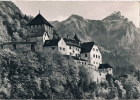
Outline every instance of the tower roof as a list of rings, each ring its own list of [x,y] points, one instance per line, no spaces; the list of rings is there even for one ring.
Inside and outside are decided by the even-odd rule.
[[[75,34],[73,39],[77,40],[75,41],[80,41],[79,36],[78,38],[77,34]]]
[[[53,27],[43,16],[39,13],[36,17],[27,24],[27,26],[36,25],[40,25],[45,24],[49,26],[49,27]]]

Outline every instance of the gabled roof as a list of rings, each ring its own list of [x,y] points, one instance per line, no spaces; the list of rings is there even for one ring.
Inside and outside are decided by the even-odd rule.
[[[27,26],[36,25],[40,25],[45,24],[49,26],[49,27],[53,27],[43,16],[39,13],[36,17],[27,24]]]
[[[66,44],[72,46],[81,47],[81,43],[72,39],[67,38],[63,38]]]
[[[45,47],[50,46],[57,46],[59,41],[60,41],[60,37],[59,39],[47,40],[45,42],[43,46]]]
[[[76,35],[78,34],[75,34],[73,39],[79,42],[80,42],[80,40],[78,36]]]
[[[110,66],[107,62],[106,64],[100,64],[99,68],[97,69],[103,69],[112,68],[114,67]]]
[[[95,43],[93,42],[84,42],[86,43],[82,43],[81,52],[82,53],[86,53],[90,52]]]

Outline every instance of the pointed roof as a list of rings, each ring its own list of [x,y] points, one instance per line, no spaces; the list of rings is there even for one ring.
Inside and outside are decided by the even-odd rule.
[[[83,44],[82,42],[81,53],[86,53],[90,52],[92,48],[95,44],[94,42],[84,42]]]
[[[36,25],[40,25],[45,24],[49,26],[49,27],[53,27],[43,16],[39,13],[36,17],[27,24],[27,26]]]
[[[73,39],[77,40],[75,41],[80,41],[79,36],[78,38],[77,34],[75,34]]]

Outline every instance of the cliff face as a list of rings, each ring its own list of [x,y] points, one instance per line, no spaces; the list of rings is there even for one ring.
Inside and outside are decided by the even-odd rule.
[[[29,17],[23,14],[22,13],[16,5],[10,1],[1,1],[0,4],[0,42],[15,41],[20,41],[23,37],[24,39],[24,35],[26,34],[25,26],[30,19]]]

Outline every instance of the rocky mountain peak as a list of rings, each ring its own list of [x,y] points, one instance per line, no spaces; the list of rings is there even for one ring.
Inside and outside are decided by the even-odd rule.
[[[84,18],[78,15],[73,14],[66,20],[84,20]]]
[[[119,11],[114,11],[111,15],[121,16],[121,12]]]
[[[114,12],[110,15],[103,19],[104,20],[117,20],[124,19],[124,15],[123,17],[120,11],[116,11]]]

